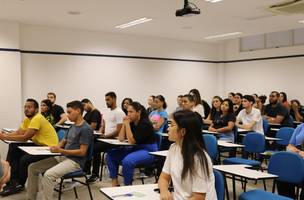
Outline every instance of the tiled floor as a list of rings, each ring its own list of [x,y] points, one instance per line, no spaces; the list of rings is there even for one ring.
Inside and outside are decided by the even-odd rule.
[[[98,181],[93,184],[91,184],[91,188],[93,195],[94,200],[106,200],[107,198],[100,193],[99,190],[102,187],[107,187],[111,186],[111,181],[109,178],[105,177],[104,176],[103,181],[100,182]],[[77,187],[78,195],[80,200],[88,200],[89,196],[87,188],[84,186],[79,186]],[[14,195],[13,195],[6,197],[0,198],[2,200],[25,200],[26,198],[26,191],[22,191],[24,192]],[[73,190],[68,190],[70,191],[65,191],[62,196],[62,200],[70,200],[75,199],[75,196]],[[263,186],[262,181],[258,181],[257,185],[252,181],[250,181],[247,185],[247,191],[256,188],[261,188],[262,190]],[[236,185],[237,196],[243,191],[241,187],[241,186],[240,182],[237,182]],[[228,179],[228,186],[230,194],[230,199],[232,199],[232,185],[231,180]],[[272,187],[272,181],[267,181],[267,187],[268,191],[270,191]],[[149,178],[145,180],[145,183],[154,183],[154,178]],[[135,179],[134,184],[141,184],[141,180],[136,180]],[[56,193],[54,199],[57,199],[58,195]],[[40,196],[38,193],[38,197]]]

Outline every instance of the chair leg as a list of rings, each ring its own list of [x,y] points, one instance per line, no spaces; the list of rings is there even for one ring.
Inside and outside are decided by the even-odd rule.
[[[267,191],[266,182],[267,181],[263,180],[264,190]]]
[[[226,194],[227,200],[230,200],[229,195],[228,187],[227,184],[227,180],[225,174],[224,175],[224,181]]]
[[[62,187],[63,183],[63,179],[62,177],[60,182],[59,189],[58,193],[59,192],[58,200],[61,200]]]
[[[272,193],[276,193],[275,192],[276,181],[274,180],[273,182]]]
[[[100,169],[101,173],[100,171],[100,176],[99,180],[102,181],[103,171],[104,166],[104,162],[105,152],[103,152],[101,160],[101,164]]]
[[[91,200],[93,200],[93,197],[91,192],[90,185],[87,181],[89,179],[85,176],[84,176],[86,180],[86,185],[88,188],[89,193],[90,197]]]
[[[77,198],[78,200],[78,196],[76,188],[77,187],[73,187],[74,192],[76,200]]]

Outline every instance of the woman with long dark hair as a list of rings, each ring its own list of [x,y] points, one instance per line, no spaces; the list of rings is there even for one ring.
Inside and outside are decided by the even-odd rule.
[[[280,103],[282,103],[289,111],[290,109],[290,105],[287,99],[287,94],[284,92],[280,92],[280,98],[279,99]]]
[[[55,124],[55,119],[53,115],[52,114],[52,103],[49,99],[45,99],[41,101],[41,113],[51,124],[52,125],[54,126]]]
[[[217,198],[215,188],[214,176],[212,170],[212,163],[210,158],[206,151],[205,145],[202,138],[201,128],[201,124],[200,120],[194,112],[188,110],[184,110],[173,113],[169,130],[169,140],[175,142],[170,147],[163,169],[158,182],[160,190],[160,195],[162,200],[177,199],[195,199],[216,200]],[[174,186],[174,194],[171,194],[168,189],[171,178]]]
[[[128,107],[128,115],[124,118],[123,125],[119,133],[119,140],[123,142],[126,138],[130,144],[134,144],[134,146],[129,146],[125,148],[120,147],[110,150],[107,154],[106,158],[108,167],[110,172],[110,176],[112,179],[112,186],[117,186],[119,185],[117,177],[118,173],[119,164],[121,163],[122,167],[122,172],[124,179],[124,184],[129,186],[132,182],[133,178],[133,172],[135,167],[140,164],[149,165],[154,161],[154,157],[148,153],[159,150],[157,147],[155,134],[151,123],[148,118],[146,110],[140,103],[136,102],[132,102]]]
[[[121,104],[121,108],[126,115],[127,115],[127,110],[128,106],[134,101],[132,99],[127,97],[128,98],[124,98]]]
[[[210,113],[207,118],[207,119],[204,120],[204,123],[207,124],[211,124],[213,119],[218,117],[219,116],[220,116],[221,103],[223,102],[222,98],[218,96],[214,96],[212,100],[212,107]]]

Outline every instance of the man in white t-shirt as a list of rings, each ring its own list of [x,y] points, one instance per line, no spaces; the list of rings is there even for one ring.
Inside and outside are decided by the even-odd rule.
[[[263,122],[261,114],[259,109],[254,108],[253,105],[255,101],[252,95],[244,95],[242,100],[242,104],[244,109],[241,110],[237,116],[236,122],[236,126],[239,128],[241,128],[250,131],[254,131],[259,133],[264,134],[263,127]]]
[[[104,138],[109,139],[115,138],[119,133],[123,123],[123,118],[125,117],[125,113],[123,112],[121,108],[117,107],[116,101],[117,97],[115,93],[113,92],[108,92],[105,96],[105,98],[106,104],[109,109],[108,111],[104,113],[103,118],[102,124],[100,128],[100,132],[101,132],[100,138]],[[110,145],[111,144],[101,142],[97,140],[96,139],[94,143],[93,162],[93,168],[91,177],[88,180],[88,182],[95,182],[99,177],[99,170],[101,162],[101,152],[104,152],[114,147]]]

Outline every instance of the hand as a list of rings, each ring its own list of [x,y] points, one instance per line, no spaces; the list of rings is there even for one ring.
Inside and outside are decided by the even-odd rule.
[[[209,131],[216,132],[218,132],[216,131],[218,130],[213,127],[209,127]]]
[[[130,124],[130,119],[127,115],[125,118],[124,116],[123,123],[126,124]]]
[[[3,160],[1,160],[3,171],[3,175],[1,179],[0,180],[0,190],[2,190],[3,184],[4,184],[10,180],[11,172],[11,168],[8,162]]]
[[[5,132],[4,134],[1,130],[0,133],[0,139],[4,139],[5,137]]]
[[[291,105],[291,109],[295,111],[297,111],[299,107],[297,103],[293,102]]]
[[[173,196],[168,189],[167,191],[166,191],[161,193],[160,194],[160,200],[173,200]]]
[[[62,152],[62,148],[58,146],[52,146],[51,148],[50,146],[50,151],[53,153],[61,153]]]
[[[304,158],[304,151],[300,151],[299,154],[300,156]]]

